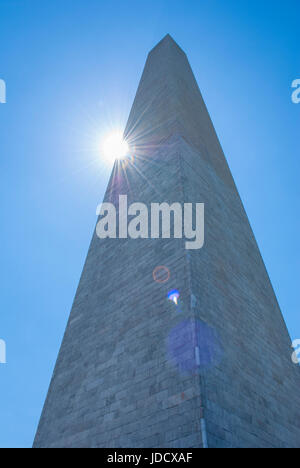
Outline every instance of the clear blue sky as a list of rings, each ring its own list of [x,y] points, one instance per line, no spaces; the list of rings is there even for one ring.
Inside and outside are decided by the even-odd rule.
[[[168,31],[187,53],[217,131],[258,242],[292,338],[300,338],[299,231],[299,175],[300,171],[299,142],[300,106],[291,102],[291,82],[300,76],[300,4],[295,1],[137,0],[118,1],[82,0],[0,0],[0,77],[7,83],[7,104],[0,104],[1,223],[0,316],[0,337],[7,342],[7,364],[0,367],[0,447],[24,447],[31,446],[61,340],[96,220],[95,208],[102,199],[110,171],[97,157],[97,144],[108,125],[125,124],[148,52]]]

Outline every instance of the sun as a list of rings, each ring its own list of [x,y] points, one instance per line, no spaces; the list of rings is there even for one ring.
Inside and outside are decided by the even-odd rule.
[[[129,151],[128,143],[124,140],[123,135],[121,131],[114,131],[109,134],[104,138],[102,146],[102,150],[104,158],[108,161],[113,161],[117,159],[121,159],[127,155]]]

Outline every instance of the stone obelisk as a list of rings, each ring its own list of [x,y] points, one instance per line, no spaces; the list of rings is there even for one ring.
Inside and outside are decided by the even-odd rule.
[[[104,200],[118,204],[120,194],[128,194],[128,202],[205,203],[205,244],[200,250],[186,250],[184,239],[118,238],[99,239],[94,232],[34,442],[34,447],[168,447],[172,448],[213,447],[300,447],[300,368],[291,361],[292,350],[289,336],[265,267],[234,182],[200,92],[185,54],[168,34],[149,54],[128,121],[125,136],[131,147],[131,157],[116,161]],[[178,303],[170,299],[175,289]]]

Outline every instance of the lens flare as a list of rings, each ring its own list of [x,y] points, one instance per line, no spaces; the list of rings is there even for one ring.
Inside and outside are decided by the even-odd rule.
[[[162,265],[158,266],[153,270],[153,278],[155,282],[160,283],[166,283],[170,278],[170,271],[166,266]]]
[[[175,303],[177,306],[178,304],[178,300],[180,296],[180,294],[178,290],[173,290],[169,292],[167,296],[168,296],[168,299]]]
[[[104,140],[102,146],[102,151],[104,158],[108,161],[124,158],[129,152],[129,148],[128,143],[124,140],[123,135],[121,131],[116,131],[109,134]]]
[[[197,375],[207,371],[220,364],[224,356],[224,352],[220,337],[215,329],[203,321],[198,319],[194,320],[188,319],[176,325],[169,334],[166,340],[166,344],[168,360],[175,366],[180,373],[184,374]]]

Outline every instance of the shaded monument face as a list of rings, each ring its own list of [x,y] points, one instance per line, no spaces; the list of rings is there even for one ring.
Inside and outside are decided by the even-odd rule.
[[[128,205],[139,203],[146,207],[149,225],[151,221],[151,204],[201,204],[205,207],[203,241],[199,249],[186,249],[186,238],[175,235],[175,226],[169,237],[164,237],[162,226],[157,237],[121,236],[99,237],[96,228],[89,250],[35,439],[34,447],[164,447],[173,448],[212,447],[297,447],[300,443],[300,399],[297,392],[300,382],[299,368],[291,361],[291,343],[264,265],[236,188],[186,55],[168,34],[149,54],[125,131],[125,137],[130,147],[130,155],[115,163],[104,201],[115,206],[115,227],[118,234],[124,228],[119,195],[126,195]],[[100,208],[98,225],[105,213]]]

